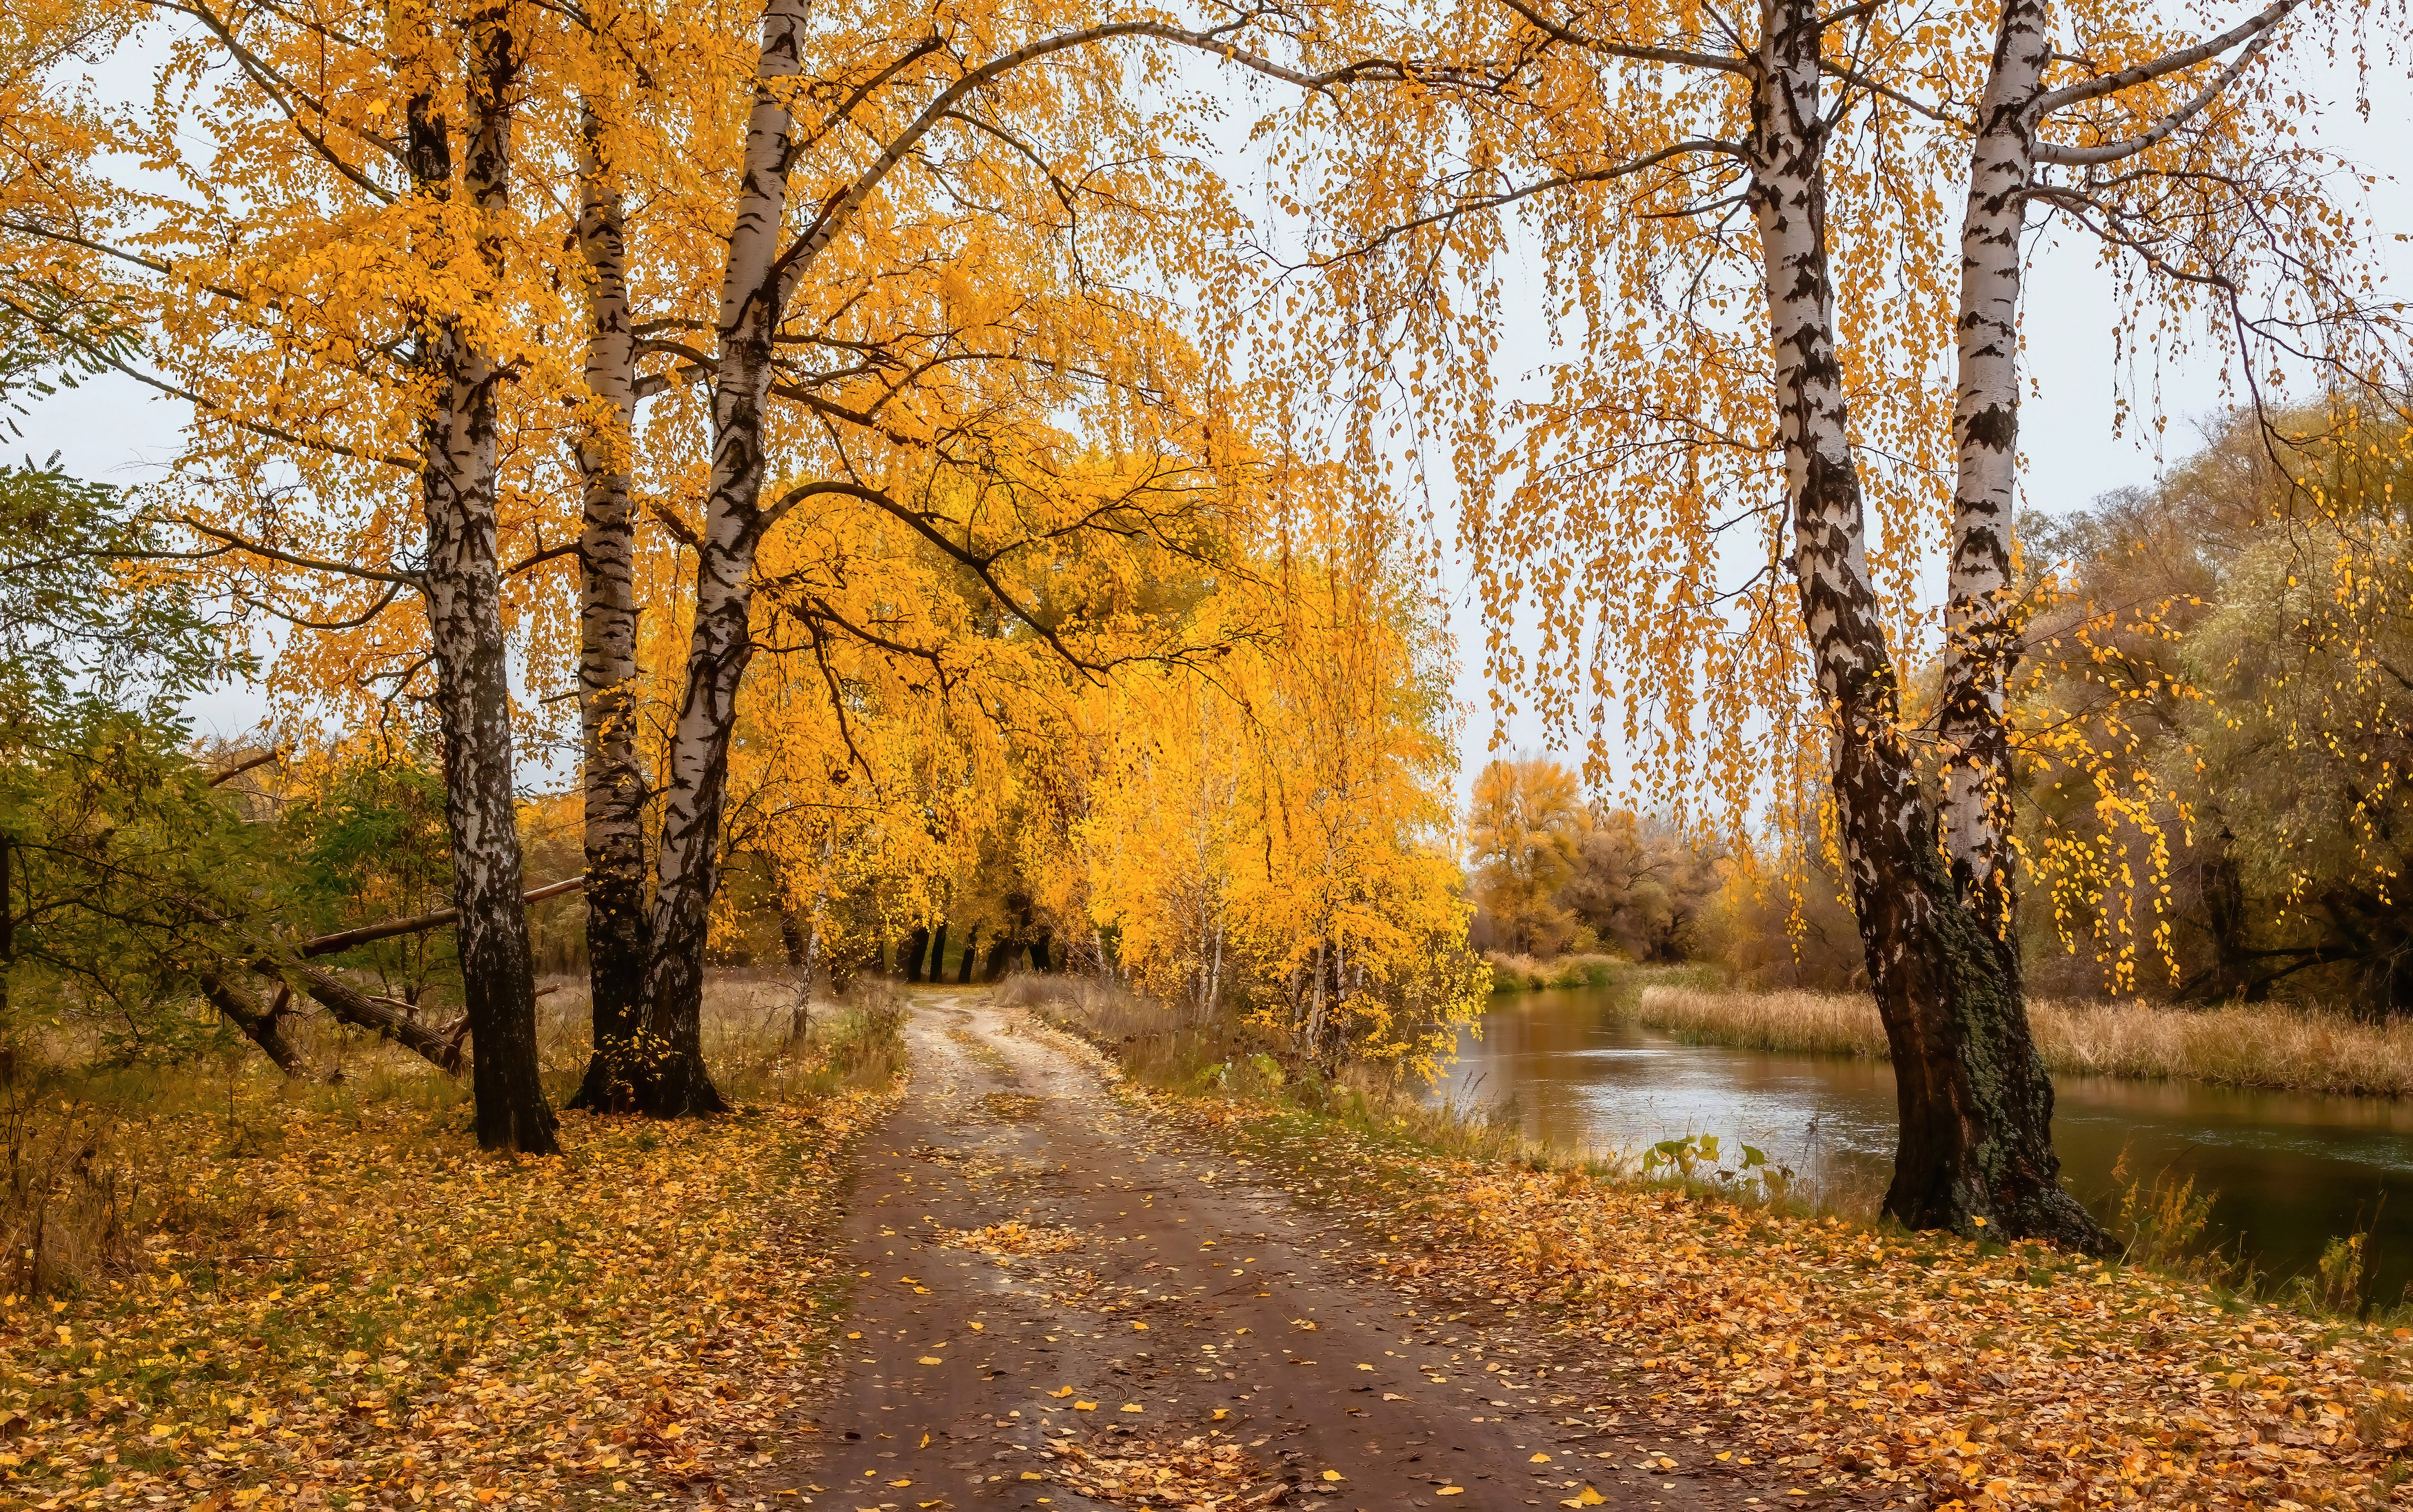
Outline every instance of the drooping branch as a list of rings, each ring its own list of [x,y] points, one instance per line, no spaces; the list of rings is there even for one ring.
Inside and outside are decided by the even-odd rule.
[[[260,557],[327,573],[344,575],[424,589],[424,583],[420,574],[363,567],[305,556],[250,540],[236,533],[180,515],[173,522],[229,546]]]
[[[2066,166],[2095,166],[2118,161],[2141,154],[2163,141],[2216,100],[2277,35],[2275,26],[2258,31],[2228,66],[2196,96],[2143,131],[2119,141],[2081,147],[2037,141],[2033,153],[2037,161]],[[2285,0],[2291,7],[2298,0]]]

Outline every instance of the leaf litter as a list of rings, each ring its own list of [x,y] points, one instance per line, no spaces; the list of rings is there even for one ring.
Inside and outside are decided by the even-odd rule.
[[[2246,1302],[2195,1281],[2075,1258],[2039,1246],[1975,1245],[1947,1236],[1884,1231],[1576,1171],[1471,1161],[1295,1110],[1142,1089],[1124,1081],[1124,1094],[1211,1134],[1259,1176],[1374,1233],[1362,1263],[1416,1291],[1477,1291],[1492,1305],[1531,1309],[1527,1329],[1581,1342],[1642,1399],[1622,1404],[1716,1432],[1736,1462],[1777,1475],[1773,1493],[1929,1507],[2371,1507],[2412,1505],[2413,1329],[2308,1318],[2282,1307]],[[1654,1456],[1647,1469],[1672,1474],[1676,1461]]]
[[[464,1131],[437,1128],[426,1110],[364,1104],[337,1114],[281,1106],[269,1148],[230,1152],[208,1118],[162,1119],[152,1124],[144,1178],[172,1195],[166,1217],[122,1268],[65,1297],[0,1297],[0,1504],[37,1509],[170,1504],[212,1512],[356,1506],[615,1505],[710,1494],[725,1468],[745,1463],[816,1389],[843,1285],[831,1257],[787,1215],[829,1210],[846,1144],[876,1117],[884,1098],[844,1093],[697,1123],[566,1117],[568,1159],[526,1162],[481,1154]]]

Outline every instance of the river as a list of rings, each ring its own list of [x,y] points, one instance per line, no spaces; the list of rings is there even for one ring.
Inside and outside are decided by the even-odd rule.
[[[1462,1031],[1459,1058],[1435,1094],[1511,1111],[1528,1132],[1565,1148],[1636,1152],[1660,1140],[1695,1133],[1756,1145],[1840,1208],[1873,1212],[1888,1175],[1896,1131],[1894,1079],[1887,1064],[1843,1058],[1773,1055],[1682,1042],[1633,1021],[1626,987],[1498,996],[1477,1031]],[[2395,1303],[2413,1281],[2413,1101],[2238,1090],[2177,1081],[2144,1082],[2089,1076],[2058,1078],[2054,1135],[2069,1189],[2108,1216],[2126,1178],[2196,1179],[2198,1190],[2217,1193],[2208,1240],[2251,1258],[2263,1273],[2281,1278],[2307,1271],[2334,1236],[2368,1229],[2375,1300]]]

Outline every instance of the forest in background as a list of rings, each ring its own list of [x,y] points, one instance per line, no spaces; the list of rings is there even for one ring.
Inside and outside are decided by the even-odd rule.
[[[2413,838],[2404,714],[2413,691],[2405,607],[2413,603],[2405,452],[2393,433],[2315,452],[2311,469],[2284,469],[2258,416],[2223,419],[2154,486],[2110,493],[2083,511],[2023,520],[2015,824],[2030,892],[2018,919],[2027,981],[2040,995],[2066,1001],[2109,996],[2201,1005],[2274,1001],[2385,1022],[2413,1010],[2413,915],[2399,885]],[[1716,839],[1587,796],[1576,770],[1545,758],[1492,762],[1477,778],[1468,822],[1476,947],[1542,960],[1605,951],[1630,962],[1709,962],[1746,988],[1847,991],[1867,986],[1863,950],[1834,850],[1813,830]],[[1914,686],[1908,710],[1933,739],[1933,669]],[[1503,981],[1536,975],[1502,961]]]

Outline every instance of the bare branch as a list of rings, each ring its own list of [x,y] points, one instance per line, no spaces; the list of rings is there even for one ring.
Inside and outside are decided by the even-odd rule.
[[[2053,112],[2073,104],[2101,98],[2201,64],[2273,27],[2301,4],[2302,0],[2274,0],[2269,7],[2215,37],[2152,61],[2040,95],[2031,108],[2031,119],[2039,122]]]
[[[309,557],[288,552],[181,515],[173,521],[206,537],[225,542],[228,546],[260,557],[319,571],[389,583],[423,590],[423,583],[418,574],[366,568]]]

